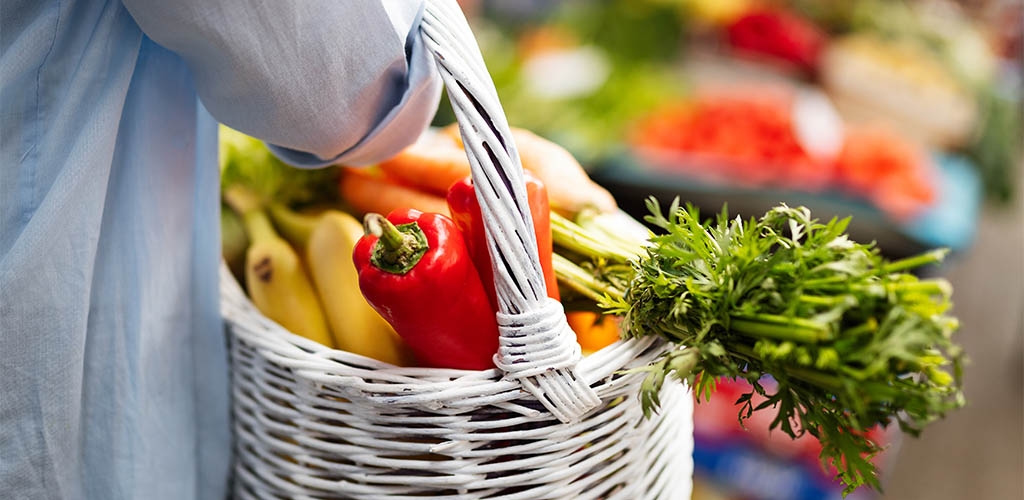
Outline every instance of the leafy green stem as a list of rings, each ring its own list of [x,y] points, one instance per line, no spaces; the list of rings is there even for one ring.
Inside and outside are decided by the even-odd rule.
[[[754,314],[730,314],[730,329],[745,335],[795,341],[805,343],[816,343],[831,339],[832,335],[827,326],[816,321],[799,318],[763,313]]]
[[[942,261],[949,252],[948,248],[937,249],[918,255],[890,262],[881,267],[882,273],[893,273],[906,271],[929,264],[938,263]]]
[[[622,299],[622,291],[597,279],[593,275],[556,252],[553,256],[553,267],[558,281],[573,290],[599,303],[610,297],[617,299]]]
[[[558,245],[575,252],[585,255],[603,258],[620,263],[626,263],[638,256],[632,249],[624,248],[613,243],[614,239],[609,238],[601,239],[590,234],[580,226],[552,211],[551,216],[551,222],[553,238]]]
[[[730,219],[725,211],[705,222],[694,207],[680,207],[677,200],[663,213],[655,200],[647,202],[652,214],[644,219],[661,230],[647,242],[626,245],[606,233],[560,218],[553,222],[555,247],[569,252],[555,257],[555,270],[570,300],[590,299],[610,313],[623,315],[624,334],[632,337],[659,336],[686,348],[666,353],[647,368],[640,396],[645,413],[658,406],[658,392],[668,376],[691,381],[697,394],[710,394],[717,378],[738,378],[751,383],[751,390],[740,399],[740,420],[771,406],[779,410],[771,425],[794,437],[806,430],[822,443],[822,461],[835,467],[850,492],[860,485],[879,486],[873,464],[867,459],[880,449],[864,436],[873,427],[897,422],[901,428],[914,433],[952,409],[962,406],[962,350],[950,340],[959,323],[945,312],[950,308],[951,285],[943,279],[921,280],[905,272],[941,260],[946,252],[939,250],[887,263],[876,247],[852,242],[845,233],[849,219],[817,222],[806,208],[776,207],[757,220]],[[773,384],[761,384],[765,374],[776,379]],[[763,401],[752,403],[755,392]]]

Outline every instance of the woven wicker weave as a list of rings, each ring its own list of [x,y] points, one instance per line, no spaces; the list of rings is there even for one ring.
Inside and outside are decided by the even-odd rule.
[[[667,348],[659,339],[621,341],[583,359],[559,303],[546,298],[519,160],[492,83],[463,16],[453,0],[427,0],[421,32],[438,65],[459,121],[487,229],[499,300],[500,350],[495,356],[497,370],[473,371],[398,367],[327,347],[292,334],[258,313],[225,267],[222,271],[222,309],[229,331],[236,444],[235,493],[238,498],[448,498],[452,499],[689,498],[692,442],[690,395],[679,385],[666,384],[661,415],[644,420],[636,395],[643,374],[621,374],[622,370],[646,365]]]

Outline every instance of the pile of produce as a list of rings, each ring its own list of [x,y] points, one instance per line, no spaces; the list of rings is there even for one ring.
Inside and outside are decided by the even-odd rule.
[[[969,141],[978,117],[974,98],[967,87],[956,78],[924,44],[910,40],[892,41],[868,34],[858,34],[836,39],[823,56],[821,73],[822,83],[845,116],[853,120],[881,120],[900,130],[903,135],[928,145],[941,148],[955,148]]]
[[[797,138],[792,110],[793,98],[789,93],[758,87],[747,89],[706,92],[692,99],[666,106],[650,115],[638,125],[633,141],[642,156],[670,153],[684,153],[686,158],[667,158],[657,163],[688,171],[696,175],[720,176],[742,184],[781,184],[810,190],[818,189],[827,183],[832,175],[831,165],[809,154]]]
[[[937,197],[934,186],[936,174],[933,166],[924,153],[884,127],[852,126],[847,127],[842,149],[835,159],[834,172],[838,187],[850,193],[857,194],[870,200],[878,207],[897,218],[905,219],[911,217],[932,204]]]
[[[707,222],[693,209],[673,205],[663,212],[652,200],[647,221],[657,229],[653,235],[616,210],[613,198],[588,179],[570,154],[522,130],[513,132],[528,176],[530,204],[549,296],[562,300],[582,346],[595,351],[622,337],[658,336],[685,348],[672,350],[641,371],[648,373],[639,395],[646,413],[658,410],[660,389],[668,377],[688,381],[701,398],[711,398],[717,379],[745,379],[753,389],[737,400],[741,421],[764,409],[776,413],[769,426],[792,436],[811,435],[822,444],[821,461],[834,469],[850,491],[862,485],[879,486],[871,458],[880,448],[869,437],[875,428],[894,424],[912,433],[964,403],[960,387],[960,351],[951,339],[957,320],[946,315],[952,290],[945,280],[919,280],[907,271],[942,259],[938,251],[899,261],[886,262],[873,246],[854,243],[844,234],[849,220],[815,221],[804,208],[777,207],[757,220],[730,219],[725,212]],[[250,242],[245,258],[245,279],[250,296],[261,311],[293,332],[325,344],[395,363],[486,370],[497,347],[496,303],[480,213],[458,138],[451,129],[434,133],[376,169],[333,171],[280,175],[280,166],[253,141],[226,151],[225,199],[243,218]],[[326,180],[342,195],[313,196]],[[374,186],[373,196],[353,190],[352,179]],[[365,217],[362,232],[338,206]],[[356,314],[379,326],[354,326]]]
[[[222,237],[225,260],[245,287],[254,304],[265,315],[292,332],[325,345],[400,365],[411,362],[411,353],[394,331],[364,300],[357,286],[358,276],[351,257],[355,244],[363,234],[362,224],[348,213],[319,205],[314,214],[294,212],[287,204],[312,205],[332,198],[337,174],[333,169],[302,171],[288,167],[275,158],[260,141],[221,127],[221,157],[223,197],[229,207],[222,207]]]
[[[911,143],[886,127],[858,125],[844,127],[841,150],[830,155],[813,154],[799,137],[794,94],[779,88],[756,86],[703,92],[688,100],[664,107],[645,118],[637,125],[633,138],[635,153],[652,165],[683,172],[696,178],[747,186],[771,186],[813,192],[836,190],[869,200],[895,218],[906,219],[919,214],[936,200],[935,167],[927,156]]]
[[[469,175],[469,166],[455,127],[427,132],[413,147],[371,169],[336,167],[313,171],[292,169],[277,160],[261,142],[224,127],[221,131],[221,157],[224,207],[222,217],[224,257],[261,312],[290,331],[324,345],[399,365],[475,369],[493,368],[492,356],[497,349],[496,298],[481,213]],[[614,198],[592,182],[569,152],[524,130],[514,131],[523,163],[531,169],[525,178],[550,297],[559,298],[552,262],[552,241],[548,214],[552,208],[570,215],[588,207],[615,210]],[[581,344],[591,353],[619,339],[616,324],[588,312],[569,315]],[[543,179],[557,188],[549,192]]]
[[[595,3],[568,2],[487,8],[478,22],[482,48],[510,121],[556,138],[589,164],[615,160],[626,147],[621,140],[636,121],[689,95],[694,88],[723,83],[787,81],[825,91],[848,123],[867,124],[885,123],[894,136],[920,144],[929,151],[968,156],[980,175],[988,198],[1009,201],[1017,184],[1022,128],[1019,49],[1018,11],[1009,5],[981,9],[982,3],[938,1],[909,2],[881,0],[756,2],[752,0],[615,0]],[[588,65],[547,65],[539,77],[533,69],[535,60],[583,54],[603,61],[599,74],[581,91],[559,95],[536,91],[536,79],[547,86],[580,79]],[[454,116],[448,111],[442,120],[451,121]]]

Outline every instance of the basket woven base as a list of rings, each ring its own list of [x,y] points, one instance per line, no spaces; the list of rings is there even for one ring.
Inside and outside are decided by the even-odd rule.
[[[375,361],[338,351],[308,352],[298,336],[287,354],[265,345],[275,325],[261,321],[254,325],[230,324],[236,450],[235,493],[237,498],[342,498],[365,499],[435,498],[462,499],[662,499],[689,498],[692,466],[692,402],[687,389],[677,384],[666,384],[661,415],[644,420],[635,394],[642,376],[601,373],[602,378],[593,383],[603,403],[577,424],[563,424],[550,415],[538,402],[513,384],[503,384],[497,372],[470,372],[408,368],[381,369]],[[649,341],[638,357],[632,341],[617,344],[584,360],[583,371],[632,354],[635,361],[620,369],[646,362],[661,349]]]

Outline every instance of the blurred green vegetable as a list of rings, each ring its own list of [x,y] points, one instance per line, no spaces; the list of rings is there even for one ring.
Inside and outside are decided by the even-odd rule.
[[[227,206],[222,203],[221,210],[221,230],[222,256],[234,275],[240,279],[244,278],[244,268],[246,252],[249,242],[241,218]]]
[[[993,89],[987,89],[979,95],[980,122],[975,141],[968,149],[968,154],[980,171],[987,198],[1002,202],[1008,202],[1014,197],[1022,159],[1022,149],[1021,138],[1024,133],[1019,99],[1014,99],[999,95]]]
[[[564,2],[550,21],[572,30],[578,39],[602,48],[607,52],[615,65],[624,69],[651,62],[671,62],[677,55],[688,28],[685,11],[669,2],[660,2],[629,0],[605,0],[597,2]]]
[[[321,203],[329,203],[337,201],[339,169],[333,166],[319,169],[305,169],[295,168],[285,164],[272,154],[263,142],[222,125],[220,129],[220,145],[219,156],[222,190],[237,184],[243,185],[266,202],[272,200],[291,206],[300,206]]]
[[[532,29],[547,30],[564,35],[570,46],[554,48],[570,50],[584,46],[600,55],[608,65],[607,77],[594,90],[564,98],[550,98],[532,93],[524,72],[524,64],[533,54],[520,53],[519,39],[525,31],[522,24],[501,24],[501,19],[479,19],[474,24],[474,30],[510,123],[514,126],[525,128],[556,142],[570,150],[584,165],[617,152],[623,145],[632,123],[664,102],[676,99],[688,90],[685,78],[671,63],[682,45],[687,26],[684,10],[670,2],[641,2],[626,0],[605,0],[598,2],[567,2],[559,4],[541,25],[534,25]],[[446,125],[455,119],[443,98],[434,125]]]

